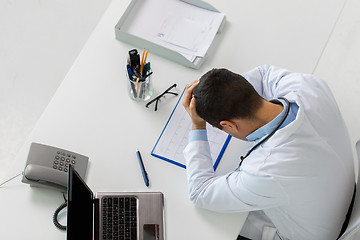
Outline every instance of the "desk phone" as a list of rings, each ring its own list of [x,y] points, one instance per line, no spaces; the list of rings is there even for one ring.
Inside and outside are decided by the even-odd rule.
[[[66,191],[67,186],[68,172],[70,163],[84,179],[88,163],[88,157],[74,152],[38,143],[32,143],[30,149],[23,175],[22,182],[29,184],[32,186],[43,187],[48,187],[63,191]]]

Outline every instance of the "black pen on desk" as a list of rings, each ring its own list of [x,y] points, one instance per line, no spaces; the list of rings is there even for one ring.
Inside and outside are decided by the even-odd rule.
[[[136,152],[138,159],[141,170],[145,184],[148,188],[149,186],[149,180],[144,166],[141,155],[139,150],[136,150]]]

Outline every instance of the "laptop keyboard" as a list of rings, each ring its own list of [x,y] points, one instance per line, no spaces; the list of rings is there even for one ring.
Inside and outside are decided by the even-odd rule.
[[[102,200],[102,238],[108,240],[106,239],[119,240],[137,240],[137,205],[135,197],[103,197]]]

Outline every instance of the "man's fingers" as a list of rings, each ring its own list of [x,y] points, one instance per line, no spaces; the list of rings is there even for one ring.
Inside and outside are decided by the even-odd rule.
[[[193,111],[196,107],[196,100],[194,96],[193,95],[190,101],[189,107],[190,111]]]
[[[196,99],[193,94],[193,91],[195,87],[199,84],[199,80],[196,80],[187,86],[183,97],[183,105],[185,109],[188,113],[190,117],[192,120],[192,129],[206,129],[206,122],[199,116],[198,115],[196,111]]]
[[[188,110],[192,95],[192,93],[190,94],[188,90],[187,88],[184,94],[183,101],[183,106],[184,106],[186,110]]]
[[[197,80],[193,82],[187,86],[184,94],[183,101],[183,105],[187,111],[189,108],[189,106],[191,102],[191,100],[193,96],[193,92],[194,88],[198,85],[199,81],[200,80]]]
[[[186,109],[187,109],[190,103],[191,98],[192,96],[192,92],[190,88],[191,88],[192,84],[189,84],[186,88],[183,99],[183,104]]]
[[[191,92],[192,93],[195,87],[199,84],[199,80],[195,80],[195,81],[188,85],[187,87],[187,91]]]

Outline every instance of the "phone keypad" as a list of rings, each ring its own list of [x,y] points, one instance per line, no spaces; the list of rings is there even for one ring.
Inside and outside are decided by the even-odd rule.
[[[69,167],[70,163],[71,165],[75,165],[76,163],[76,156],[65,152],[57,151],[56,155],[55,155],[53,164],[53,168],[59,170],[59,171],[68,172]]]

